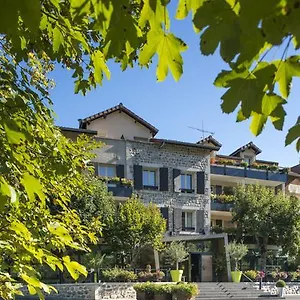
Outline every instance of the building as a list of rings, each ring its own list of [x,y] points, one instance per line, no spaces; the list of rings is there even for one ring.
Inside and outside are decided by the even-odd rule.
[[[108,188],[113,194],[117,201],[123,201],[135,194],[146,204],[155,203],[160,209],[167,223],[166,241],[179,240],[192,241],[196,243],[206,241],[215,242],[216,248],[224,250],[224,244],[228,243],[227,234],[222,233],[225,229],[234,228],[231,211],[233,205],[229,200],[233,192],[233,188],[239,184],[258,184],[285,191],[288,178],[286,172],[278,166],[278,162],[264,161],[257,158],[261,151],[256,145],[251,142],[239,148],[228,155],[219,154],[222,145],[211,136],[194,143],[157,138],[158,129],[120,103],[119,105],[80,120],[78,129],[68,128],[61,128],[66,136],[73,138],[80,133],[85,133],[104,143],[104,146],[96,150],[96,158],[93,159],[96,175],[111,178],[108,184]],[[189,280],[213,281],[212,253],[191,253],[188,265],[188,272],[187,276]],[[255,243],[250,239],[248,243],[250,249],[255,249]],[[228,278],[230,269],[228,255],[226,259]],[[126,178],[127,184],[115,178]],[[278,249],[273,245],[269,245],[269,249]],[[131,181],[132,185],[127,183]]]

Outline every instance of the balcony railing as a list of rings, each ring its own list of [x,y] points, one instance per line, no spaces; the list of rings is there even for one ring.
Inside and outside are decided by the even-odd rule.
[[[127,198],[132,196],[132,188],[131,186],[115,185],[116,186],[110,185],[112,186],[108,186],[108,191],[111,192],[112,192],[113,196],[121,197],[125,197]]]
[[[250,178],[264,180],[269,180],[273,181],[286,182],[287,178],[287,174],[282,171],[261,170],[248,167],[233,166],[212,164],[211,167],[211,174],[222,175]]]
[[[217,200],[211,200],[211,210],[218,211],[231,211],[233,207],[234,204],[232,203],[223,203]]]

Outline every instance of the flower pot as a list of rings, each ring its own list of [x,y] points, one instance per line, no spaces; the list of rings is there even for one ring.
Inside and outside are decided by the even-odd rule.
[[[175,282],[180,282],[182,278],[183,270],[171,270],[170,273],[171,273],[172,281]]]
[[[239,283],[241,280],[242,272],[240,271],[232,271],[231,273],[232,281],[236,283]]]
[[[284,295],[284,287],[277,287],[278,291],[278,295],[281,299]]]

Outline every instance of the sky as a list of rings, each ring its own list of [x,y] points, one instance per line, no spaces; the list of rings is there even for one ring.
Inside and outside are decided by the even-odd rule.
[[[179,81],[175,82],[170,74],[164,82],[156,83],[156,64],[151,65],[150,69],[141,69],[137,66],[122,73],[120,66],[112,62],[108,63],[111,73],[110,81],[104,80],[102,87],[98,86],[96,90],[91,91],[85,96],[74,94],[74,81],[72,73],[59,67],[53,72],[52,77],[56,82],[56,86],[50,94],[54,104],[54,110],[57,116],[56,125],[78,128],[78,119],[84,118],[114,106],[122,102],[125,106],[160,130],[156,137],[191,142],[195,142],[202,138],[202,132],[188,127],[200,128],[214,133],[213,137],[223,144],[219,154],[228,155],[236,149],[252,140],[263,152],[256,158],[264,160],[277,161],[284,167],[294,166],[299,163],[299,157],[294,144],[288,147],[284,146],[285,135],[290,127],[294,125],[299,114],[300,80],[293,82],[292,91],[285,107],[287,115],[283,131],[276,131],[270,122],[268,123],[261,135],[256,138],[249,130],[249,121],[236,124],[236,114],[223,114],[220,107],[222,95],[226,90],[214,87],[213,82],[218,73],[226,67],[217,52],[212,56],[202,56],[199,49],[199,36],[195,34],[190,20],[178,21],[174,19],[174,8],[172,7],[171,31],[185,41],[190,48],[183,53],[184,65],[184,73]],[[210,134],[205,132],[205,136]]]

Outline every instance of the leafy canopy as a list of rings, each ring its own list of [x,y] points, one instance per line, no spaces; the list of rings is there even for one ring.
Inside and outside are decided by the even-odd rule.
[[[286,114],[284,107],[290,94],[293,79],[300,76],[299,51],[300,35],[299,25],[300,13],[299,0],[176,0],[122,0],[118,1],[106,0],[71,0],[65,1],[49,0],[41,1],[37,0],[23,1],[13,0],[9,2],[2,0],[2,10],[0,14],[0,29],[2,43],[11,43],[13,52],[18,62],[27,60],[28,52],[36,53],[39,59],[44,51],[53,62],[57,62],[72,71],[75,82],[75,92],[85,93],[98,84],[102,85],[104,76],[110,80],[110,73],[107,63],[112,60],[119,64],[123,70],[138,64],[142,67],[149,67],[153,57],[157,55],[157,81],[163,81],[170,71],[174,79],[178,81],[183,72],[183,61],[181,53],[187,49],[187,45],[170,31],[171,26],[170,5],[177,5],[175,19],[182,20],[191,14],[193,26],[196,33],[200,33],[200,52],[204,55],[212,55],[218,50],[221,58],[227,65],[227,70],[221,70],[213,84],[226,89],[222,97],[221,109],[225,113],[232,113],[237,110],[237,122],[251,118],[250,130],[256,135],[260,134],[269,119],[277,130],[282,130]],[[297,140],[297,150],[300,150],[300,134],[298,120],[296,125],[290,129],[285,141],[287,145]]]
[[[151,246],[155,249],[159,250],[163,247],[162,238],[166,228],[166,224],[165,220],[162,216],[159,209],[153,204],[146,206],[137,198],[128,199],[125,203],[119,205],[115,215],[107,221],[106,225],[103,229],[103,236],[105,240],[111,248],[113,252],[121,252],[132,256],[137,249],[147,245]]]
[[[25,283],[31,296],[36,294],[41,298],[45,297],[42,292],[50,293],[53,288],[43,283],[37,270],[42,265],[46,265],[54,271],[66,269],[76,281],[80,275],[87,275],[86,269],[67,255],[67,250],[75,250],[88,251],[88,245],[97,242],[97,236],[101,231],[101,224],[97,218],[87,224],[83,224],[75,210],[69,207],[71,196],[84,192],[88,195],[92,192],[84,178],[83,172],[89,173],[86,163],[92,156],[91,151],[98,145],[85,137],[79,137],[77,141],[71,142],[61,134],[59,130],[54,126],[53,113],[50,107],[49,90],[53,82],[47,78],[47,72],[54,69],[45,52],[39,58],[31,52],[28,56],[26,62],[18,63],[12,52],[12,44],[6,43],[0,51],[0,142],[1,146],[0,161],[0,297],[4,299],[11,299],[21,294],[18,282]]]
[[[167,247],[164,253],[165,257],[171,261],[169,262],[171,262],[176,265],[176,269],[178,270],[178,264],[188,259],[188,257],[189,253],[187,248],[183,242],[179,242],[173,241]]]
[[[245,245],[241,243],[236,243],[238,242],[234,241],[225,246],[228,253],[231,259],[233,259],[235,262],[235,271],[239,270],[238,269],[238,262],[243,259],[243,257],[247,255],[248,251],[248,247]]]
[[[300,205],[299,199],[293,196],[283,196],[281,193],[275,194],[274,189],[263,186],[255,185],[249,185],[245,186],[240,186],[235,189],[235,204],[232,211],[233,217],[233,221],[237,223],[238,229],[241,230],[244,236],[254,236],[263,258],[262,268],[264,271],[266,262],[266,247],[271,240],[272,243],[282,247],[283,251],[291,255],[298,255],[300,248],[300,237],[299,233],[300,217],[299,211]]]

